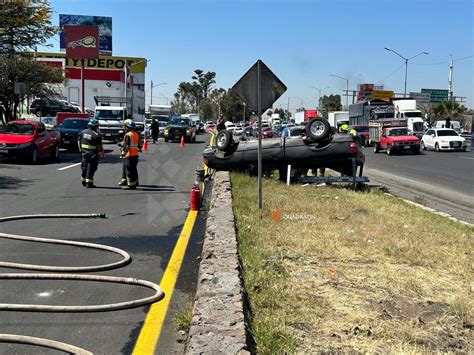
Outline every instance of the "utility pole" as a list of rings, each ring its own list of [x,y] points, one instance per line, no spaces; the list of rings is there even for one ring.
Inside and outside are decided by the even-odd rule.
[[[153,103],[153,80],[151,80],[151,92],[150,105],[154,104]]]
[[[453,74],[453,70],[454,64],[453,59],[451,54],[451,57],[449,66],[450,72],[449,70],[448,88],[448,95],[449,101],[453,101],[453,92],[452,88]]]

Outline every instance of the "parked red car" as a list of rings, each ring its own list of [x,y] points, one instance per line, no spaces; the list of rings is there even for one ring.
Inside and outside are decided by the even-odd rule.
[[[12,121],[0,128],[0,156],[14,158],[19,158],[26,159],[32,163],[36,163],[39,157],[49,155],[52,159],[57,159],[59,155],[60,134],[55,131],[47,131],[43,123],[34,121]]]

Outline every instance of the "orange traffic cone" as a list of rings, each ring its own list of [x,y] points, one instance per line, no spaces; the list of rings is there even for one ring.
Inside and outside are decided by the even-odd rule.
[[[185,145],[184,140],[184,136],[181,137],[180,147],[184,147]]]
[[[147,138],[145,135],[143,146],[142,149],[144,151],[148,151]]]

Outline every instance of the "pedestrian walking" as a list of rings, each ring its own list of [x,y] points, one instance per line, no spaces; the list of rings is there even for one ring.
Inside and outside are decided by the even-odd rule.
[[[94,175],[98,167],[99,161],[99,157],[104,157],[104,154],[101,136],[98,130],[99,123],[94,117],[88,121],[88,128],[81,132],[79,136],[79,147],[82,156],[81,169],[82,170],[81,177],[82,185],[88,188],[94,188]]]
[[[153,141],[153,143],[156,143],[157,139],[158,141],[159,129],[159,124],[155,117],[154,119],[153,117],[150,127],[152,137]]]
[[[122,156],[123,157],[126,169],[127,185],[122,187],[124,189],[136,189],[138,182],[138,173],[137,168],[139,156],[139,151],[141,150],[140,143],[140,135],[136,131],[136,127],[135,122],[131,121],[127,121],[126,126],[125,124],[126,133],[124,137]]]

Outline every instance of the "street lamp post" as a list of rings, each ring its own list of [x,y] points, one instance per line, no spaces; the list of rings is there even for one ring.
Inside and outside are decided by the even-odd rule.
[[[348,96],[349,84],[349,80],[350,79],[339,76],[331,74],[330,75],[330,76],[342,79],[346,81],[346,110],[348,107]]]
[[[407,73],[408,61],[422,54],[428,55],[430,53],[426,52],[421,52],[414,56],[409,58],[406,58],[395,51],[389,48],[385,47],[385,50],[390,51],[394,53],[400,57],[405,60],[405,73],[404,92],[404,97],[406,97],[407,81]]]
[[[322,89],[319,88],[314,86],[311,86],[311,88],[318,90],[319,94],[318,104],[318,108],[319,108],[321,99],[321,95]],[[326,86],[325,89],[330,87],[328,86]]]
[[[155,85],[153,84],[153,80],[151,80],[151,99],[150,103],[152,106],[153,102],[153,88],[161,85],[165,85],[168,83],[160,83]]]

